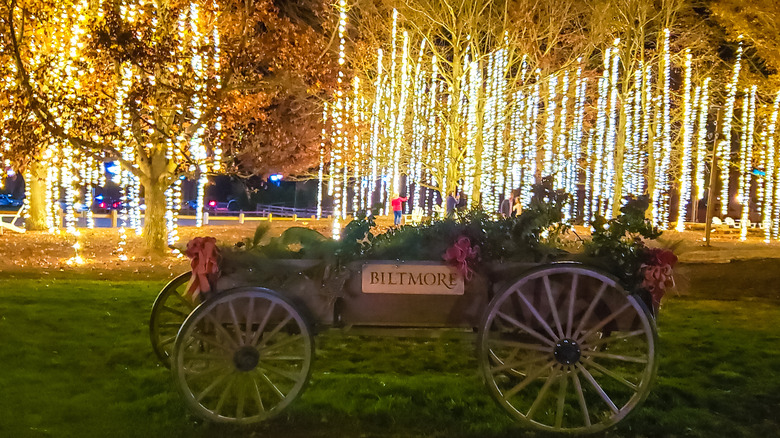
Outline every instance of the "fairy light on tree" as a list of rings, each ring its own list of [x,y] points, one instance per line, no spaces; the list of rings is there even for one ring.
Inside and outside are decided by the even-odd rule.
[[[721,214],[724,216],[728,214],[729,198],[729,174],[731,166],[731,135],[734,107],[736,99],[739,76],[741,68],[741,58],[743,50],[741,39],[740,41],[733,70],[731,79],[727,87],[727,96],[722,126],[721,139],[720,143],[717,145],[721,172],[720,174],[721,188],[720,201],[721,199]]]
[[[556,118],[557,101],[556,94],[558,79],[556,75],[549,79],[546,104],[545,103],[546,116],[546,120],[544,128],[544,142],[542,146],[543,150],[542,173],[545,176],[554,174],[555,170],[553,167],[554,163],[553,146],[554,148],[554,129]]]
[[[776,168],[777,170],[777,153],[775,143],[775,135],[777,126],[778,114],[780,110],[780,92],[778,92],[774,100],[773,106],[768,129],[768,136],[766,145],[764,190],[763,195],[762,224],[764,232],[764,242],[769,243],[772,237],[778,238],[778,221],[776,216],[773,222],[773,206],[777,205],[778,192],[776,184],[777,182]]]
[[[670,172],[672,148],[671,143],[671,66],[671,56],[669,44],[670,30],[664,28],[663,51],[663,71],[661,91],[661,116],[659,149],[657,149],[656,159],[657,169],[655,175],[656,182],[653,198],[658,211],[657,216],[658,224],[661,229],[669,229],[670,213],[669,203],[670,195]]]
[[[603,180],[605,177],[605,170],[606,138],[608,98],[609,92],[610,62],[613,48],[609,47],[605,54],[603,75],[599,78],[596,123],[593,148],[592,154],[589,154],[593,171],[593,176],[592,180],[593,186],[591,207],[590,218],[593,219],[595,214],[602,215],[602,207],[606,204],[605,200],[606,194],[603,184]]]
[[[681,154],[680,166],[678,170],[680,177],[680,186],[678,200],[678,212],[677,223],[675,229],[679,232],[684,231],[685,213],[690,191],[691,183],[692,148],[691,143],[694,125],[693,105],[691,97],[692,79],[692,57],[690,50],[686,50],[685,57],[685,69],[683,87],[683,112]],[[691,203],[693,211],[695,205]]]
[[[346,61],[345,46],[345,37],[347,17],[347,6],[345,0],[340,0],[338,5],[339,17],[338,29],[339,45],[338,65],[339,65],[337,82],[336,97],[332,115],[335,126],[335,133],[332,137],[334,141],[332,155],[330,174],[330,179],[333,192],[333,219],[331,230],[333,239],[338,240],[341,232],[340,221],[343,215],[346,189],[343,185],[343,177],[346,167],[344,157],[346,145],[347,131],[345,123],[346,105],[347,98],[346,93],[346,81],[344,69]]]
[[[705,177],[705,168],[707,153],[706,139],[707,129],[707,123],[709,108],[709,85],[711,78],[707,77],[701,87],[701,96],[699,100],[698,115],[698,133],[696,145],[696,154],[694,170],[695,174],[693,179],[695,186],[693,191],[694,195],[693,203],[694,209],[698,208],[698,201],[704,197]]]
[[[571,155],[569,149],[567,132],[569,89],[569,72],[565,70],[561,86],[561,100],[559,120],[557,151],[556,150],[555,160],[559,167],[556,173],[556,178],[559,182],[559,187],[564,188],[569,186],[568,178],[570,173],[568,168],[573,165],[573,160],[568,159]],[[565,213],[567,220],[569,212],[568,209]]]
[[[611,60],[611,69],[609,77],[609,105],[607,125],[607,132],[605,148],[605,204],[604,215],[608,218],[617,213],[620,206],[620,192],[616,193],[616,169],[617,139],[617,134],[619,127],[619,110],[618,105],[619,83],[618,84],[620,59],[618,47],[621,39],[616,39],[613,44],[613,48]]]
[[[468,65],[468,107],[467,125],[466,156],[464,159],[464,177],[463,190],[467,193],[473,193],[474,189],[474,179],[477,174],[476,167],[476,156],[477,144],[481,139],[477,130],[479,114],[480,95],[482,80],[482,72],[477,61],[470,61],[470,56],[468,55],[464,58],[464,63]],[[473,206],[473,197],[468,197],[469,207]]]
[[[741,211],[740,230],[740,240],[747,240],[747,234],[750,223],[750,203],[751,183],[753,167],[753,155],[756,97],[757,86],[753,85],[750,89],[746,89],[743,106],[743,120],[741,150],[741,170],[738,190],[740,194]]]

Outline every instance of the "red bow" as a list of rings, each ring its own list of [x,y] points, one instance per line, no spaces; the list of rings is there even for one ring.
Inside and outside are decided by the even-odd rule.
[[[473,274],[473,269],[469,266],[469,262],[476,260],[479,255],[479,247],[475,246],[472,247],[468,237],[462,236],[443,254],[443,259],[455,267],[466,280],[470,280]]]
[[[673,269],[671,264],[657,265],[647,265],[643,264],[642,267],[644,274],[643,282],[641,286],[650,292],[655,306],[658,306],[667,289],[675,286],[673,275]]]
[[[191,264],[192,276],[189,281],[186,290],[185,295],[190,295],[192,300],[195,301],[201,292],[210,292],[212,288],[210,279],[215,280],[219,273],[219,261],[220,257],[215,238],[211,237],[197,237],[188,242],[185,253],[191,260]]]

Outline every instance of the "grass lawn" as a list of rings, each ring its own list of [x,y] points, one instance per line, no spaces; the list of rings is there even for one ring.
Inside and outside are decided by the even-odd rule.
[[[107,281],[62,275],[43,278],[15,278],[0,273],[0,437],[371,437],[482,437],[543,436],[519,429],[490,397],[478,375],[472,342],[452,337],[430,340],[351,337],[333,333],[318,336],[311,382],[302,397],[280,416],[266,424],[243,429],[207,424],[189,415],[172,383],[169,370],[158,365],[149,345],[147,323],[150,306],[164,281]],[[666,300],[659,321],[661,363],[656,384],[644,407],[605,435],[620,437],[744,437],[777,436],[780,425],[776,412],[780,409],[780,330],[780,286],[775,283],[775,273],[780,271],[780,260],[684,266],[680,275],[688,279],[681,295]]]

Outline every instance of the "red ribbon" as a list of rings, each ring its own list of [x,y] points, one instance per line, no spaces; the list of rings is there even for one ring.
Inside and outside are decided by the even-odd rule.
[[[192,275],[188,283],[186,290],[185,295],[190,295],[194,303],[201,292],[209,292],[212,290],[210,278],[215,280],[219,273],[219,261],[220,257],[215,238],[211,237],[197,237],[188,242],[185,253],[191,260],[191,265]]]
[[[479,255],[479,247],[475,246],[472,247],[468,237],[463,236],[458,239],[450,248],[449,247],[443,256],[445,261],[454,266],[467,281],[471,279],[473,275],[473,269],[469,266],[469,262],[476,260]]]
[[[674,287],[675,284],[673,276],[673,270],[672,265],[668,264],[660,265],[647,265],[643,264],[642,267],[644,274],[643,282],[641,286],[650,292],[655,305],[660,305],[661,298],[663,297],[667,289]]]

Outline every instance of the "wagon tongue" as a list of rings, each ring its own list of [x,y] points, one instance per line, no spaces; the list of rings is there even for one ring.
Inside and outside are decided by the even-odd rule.
[[[568,339],[562,339],[556,343],[554,351],[554,356],[559,363],[566,365],[570,365],[575,363],[580,360],[581,352],[580,347],[574,340]]]

